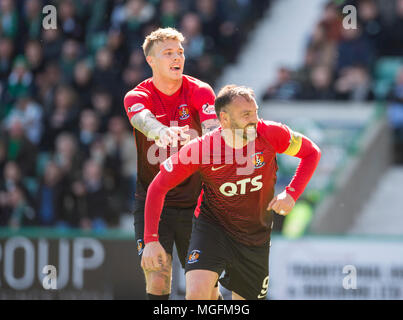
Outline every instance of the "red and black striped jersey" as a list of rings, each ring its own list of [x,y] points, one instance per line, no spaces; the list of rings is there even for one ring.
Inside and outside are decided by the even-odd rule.
[[[199,172],[203,183],[203,189],[195,215],[201,215],[205,218],[222,226],[228,234],[238,241],[247,245],[261,245],[269,240],[272,227],[272,213],[267,208],[274,195],[277,168],[276,153],[285,153],[302,159],[294,177],[286,190],[295,200],[302,194],[316,167],[320,157],[320,150],[312,141],[298,133],[294,132],[285,125],[276,122],[259,120],[257,127],[257,138],[240,149],[234,149],[227,145],[222,137],[220,128],[190,142],[176,154],[169,158],[160,166],[161,170],[151,185],[146,204],[145,242],[156,241],[161,202],[165,192],[195,172]]]
[[[214,107],[215,95],[213,90],[208,84],[187,75],[183,75],[183,80],[181,88],[171,96],[164,94],[155,87],[151,78],[144,81],[127,93],[124,99],[124,105],[129,120],[137,113],[145,109],[150,110],[156,117],[158,121],[167,126],[183,126],[188,125],[192,132],[197,132],[197,136],[201,136],[202,132],[201,127],[202,122],[209,119],[216,118]],[[154,141],[149,139],[142,133],[134,128],[134,134],[137,148],[138,158],[137,179],[136,198],[145,200],[148,187],[151,182],[159,170],[159,164],[179,149],[172,151],[169,147],[165,149],[157,147]],[[190,207],[196,204],[201,188],[200,176],[197,173],[190,177],[168,193],[166,197],[166,205],[174,207]]]

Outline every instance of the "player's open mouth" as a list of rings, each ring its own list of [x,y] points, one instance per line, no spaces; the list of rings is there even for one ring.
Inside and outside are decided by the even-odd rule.
[[[181,69],[181,67],[179,66],[174,66],[170,68],[172,71],[180,71]]]

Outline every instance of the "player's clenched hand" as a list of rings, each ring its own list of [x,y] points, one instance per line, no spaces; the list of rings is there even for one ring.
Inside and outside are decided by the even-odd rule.
[[[179,127],[164,127],[160,130],[158,139],[156,139],[156,144],[160,147],[164,147],[164,148],[168,146],[172,147],[176,147],[178,146],[178,142],[179,140],[181,145],[184,145],[190,141],[190,135],[185,132],[189,130],[189,125],[185,125],[187,126]]]
[[[144,270],[156,270],[161,269],[162,266],[166,264],[167,260],[167,255],[164,249],[161,245],[159,241],[153,241],[155,242],[150,242],[145,245],[142,257],[141,265]]]
[[[273,198],[269,204],[267,209],[269,210],[273,210],[277,213],[281,215],[287,215],[293,208],[295,204],[295,200],[285,191],[283,191],[275,197]]]

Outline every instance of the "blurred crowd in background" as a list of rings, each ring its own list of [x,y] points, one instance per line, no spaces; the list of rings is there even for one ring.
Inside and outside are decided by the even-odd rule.
[[[270,4],[269,0],[58,0],[51,1],[32,0],[0,0],[0,226],[26,226],[31,225],[69,227],[99,230],[119,226],[120,217],[132,211],[137,169],[136,148],[131,127],[122,106],[125,93],[151,75],[151,69],[146,64],[141,47],[145,36],[158,27],[176,27],[187,37],[184,45],[186,58],[185,73],[197,77],[213,86],[221,71],[229,64],[234,63],[248,35]],[[303,65],[297,71],[285,66],[279,66],[276,81],[270,84],[260,101],[320,100],[361,101],[386,101],[389,122],[394,134],[396,162],[403,162],[403,0],[382,1],[378,0],[342,1],[327,2],[307,42]],[[45,30],[42,26],[42,8],[49,3],[57,8],[57,29]],[[351,4],[357,8],[358,18],[356,30],[343,28],[343,6]]]
[[[276,79],[273,83],[269,84],[261,99],[265,101],[274,100],[280,101],[301,100],[327,100],[364,102],[377,100],[386,102],[389,123],[394,133],[394,149],[396,162],[403,163],[403,0],[382,1],[376,0],[357,0],[353,1],[329,1],[324,7],[318,22],[312,31],[307,43],[302,67],[296,70],[283,65],[278,68]],[[356,8],[357,16],[357,28],[348,29],[343,27],[343,20],[350,11],[343,13],[342,9],[348,5],[352,5]],[[347,18],[346,22],[351,25],[353,20]]]
[[[141,47],[146,35],[158,27],[175,27],[185,35],[186,73],[208,82],[212,85],[225,66],[236,61],[237,55],[248,34],[269,4],[269,0],[89,0],[0,0],[0,226],[42,226],[99,230],[119,226],[120,216],[129,213],[133,207],[136,177],[136,148],[130,125],[123,108],[123,98],[126,92],[151,75],[151,70],[146,64]],[[57,29],[44,30],[42,8],[49,3],[57,8]]]

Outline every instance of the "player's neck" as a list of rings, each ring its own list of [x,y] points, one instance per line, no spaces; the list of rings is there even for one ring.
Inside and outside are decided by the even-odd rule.
[[[181,78],[177,80],[167,79],[162,77],[158,75],[153,75],[153,83],[156,88],[163,93],[169,96],[174,94],[181,86],[183,81],[181,76]]]

